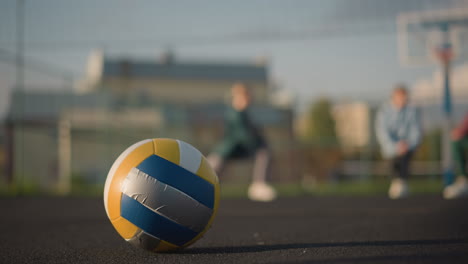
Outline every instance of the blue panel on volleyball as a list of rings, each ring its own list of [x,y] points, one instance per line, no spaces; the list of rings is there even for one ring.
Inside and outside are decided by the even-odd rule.
[[[178,224],[155,212],[143,205],[139,202],[124,194],[122,194],[121,205],[121,216],[141,229],[145,232],[160,239],[176,245],[182,246],[199,234],[188,228]]]
[[[202,204],[212,209],[214,206],[214,187],[213,185],[197,175],[167,160],[156,155],[152,155],[139,164],[137,168],[152,177],[181,191],[190,196]]]

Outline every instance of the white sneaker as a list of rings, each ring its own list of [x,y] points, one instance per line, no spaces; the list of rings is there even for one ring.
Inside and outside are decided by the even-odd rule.
[[[277,195],[275,189],[270,185],[266,183],[262,182],[254,182],[249,186],[248,191],[248,197],[252,200],[256,201],[267,202],[271,201],[275,199]]]
[[[408,196],[409,194],[409,189],[406,180],[400,179],[401,178],[396,178],[394,179],[393,179],[390,187],[389,190],[388,194],[391,199],[400,199]]]
[[[456,182],[446,187],[445,188],[443,192],[443,197],[446,199],[453,199],[461,197],[466,196],[468,195],[468,183],[466,177],[462,176],[461,176],[457,178]]]

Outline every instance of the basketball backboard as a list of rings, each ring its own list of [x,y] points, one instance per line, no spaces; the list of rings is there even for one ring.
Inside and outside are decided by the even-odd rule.
[[[442,10],[400,13],[397,18],[398,49],[399,53],[400,61],[403,66],[418,66],[434,64],[439,62],[441,52],[435,52],[443,48],[447,48],[450,52],[450,60],[462,60],[468,58],[468,9],[460,9]]]

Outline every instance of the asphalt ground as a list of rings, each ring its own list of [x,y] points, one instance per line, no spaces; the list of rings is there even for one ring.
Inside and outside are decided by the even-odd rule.
[[[125,242],[116,232],[106,217],[101,199],[72,197],[63,198],[43,197],[0,198],[0,263],[7,263],[468,263],[468,199],[447,201],[436,195],[416,196],[403,200],[393,201],[383,196],[363,197],[315,197],[311,196],[288,198],[283,198],[271,203],[258,203],[240,199],[221,200],[219,213],[211,230],[199,241],[189,248],[175,253],[156,254],[135,248]]]

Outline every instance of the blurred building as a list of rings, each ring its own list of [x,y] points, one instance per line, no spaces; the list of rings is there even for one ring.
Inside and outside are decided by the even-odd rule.
[[[97,91],[110,91],[114,94],[120,96],[143,97],[150,98],[154,101],[161,101],[179,103],[196,103],[219,102],[225,100],[228,95],[233,82],[239,81],[248,82],[257,101],[262,103],[268,100],[268,80],[267,61],[259,60],[246,63],[216,62],[194,61],[195,62],[178,61],[174,54],[168,52],[157,58],[151,59],[117,58],[107,56],[98,50],[89,56],[86,77],[79,87],[82,92]]]
[[[345,150],[359,149],[368,145],[371,139],[372,128],[371,125],[372,121],[370,108],[368,104],[360,102],[352,102],[348,103],[343,103],[335,104],[333,111],[333,115],[335,122],[336,133],[341,146]]]
[[[125,62],[115,59],[101,58],[101,66],[96,62],[100,59],[94,54],[90,60],[88,74],[77,90],[67,92],[45,91],[26,89],[22,92],[14,91],[11,95],[9,111],[7,115],[6,141],[11,143],[6,149],[8,160],[7,178],[11,180],[15,177],[20,177],[21,181],[39,183],[44,189],[54,185],[66,191],[69,187],[69,178],[80,179],[88,182],[102,184],[112,163],[125,148],[136,142],[146,138],[165,137],[177,138],[191,143],[205,154],[209,153],[222,137],[225,107],[230,88],[235,81],[244,81],[252,86],[257,104],[252,109],[253,119],[262,126],[272,148],[280,161],[276,166],[274,178],[280,180],[291,175],[287,171],[290,167],[287,150],[292,138],[292,109],[284,105],[277,107],[269,102],[269,89],[267,65],[207,63],[145,62],[139,61]],[[226,180],[241,174],[247,180],[251,164],[242,162],[227,175]]]

